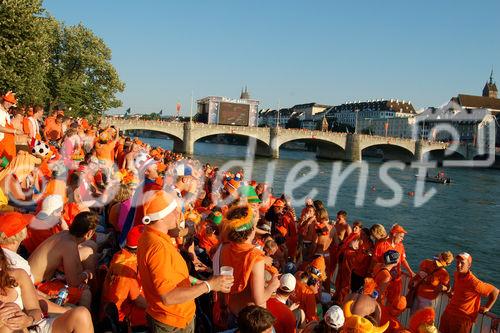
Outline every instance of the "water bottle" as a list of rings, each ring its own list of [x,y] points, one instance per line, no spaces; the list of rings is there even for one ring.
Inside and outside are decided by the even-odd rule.
[[[69,292],[68,285],[65,285],[64,287],[59,290],[58,295],[55,301],[56,304],[60,306],[62,306],[66,300],[69,294]]]

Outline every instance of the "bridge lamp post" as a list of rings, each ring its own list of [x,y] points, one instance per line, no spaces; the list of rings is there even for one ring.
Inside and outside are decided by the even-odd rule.
[[[355,114],[355,125],[354,134],[357,134],[358,122],[358,114],[360,110],[358,109],[356,109],[354,110]]]

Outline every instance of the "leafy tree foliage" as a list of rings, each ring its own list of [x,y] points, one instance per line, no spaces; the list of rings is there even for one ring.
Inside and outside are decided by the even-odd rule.
[[[92,31],[81,24],[74,26],[66,26],[52,17],[43,9],[41,0],[0,0],[0,91],[12,90],[17,93],[21,103],[26,105],[37,103],[51,107],[63,105],[69,115],[90,118],[100,116],[105,110],[121,106],[121,102],[115,95],[124,90],[124,83],[120,81],[118,73],[111,63],[111,52],[102,39],[96,36]]]

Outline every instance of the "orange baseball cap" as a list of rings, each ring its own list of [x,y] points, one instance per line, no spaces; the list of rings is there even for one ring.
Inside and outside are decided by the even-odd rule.
[[[406,234],[407,232],[403,227],[398,224],[395,224],[392,228],[390,232],[391,234],[402,233]]]
[[[12,104],[14,105],[12,106],[16,106],[17,102],[17,100],[14,93],[11,91],[9,91],[4,95],[2,97],[3,100],[8,102]]]
[[[23,230],[26,226],[30,224],[34,216],[29,214],[22,214],[18,212],[8,212],[0,216],[0,232],[5,234],[6,237],[11,237],[17,234]]]

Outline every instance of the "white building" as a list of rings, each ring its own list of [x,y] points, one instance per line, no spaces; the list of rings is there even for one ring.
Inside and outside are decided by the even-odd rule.
[[[363,133],[373,135],[393,137],[404,138],[413,138],[413,130],[415,123],[415,117],[395,117],[393,118],[367,118],[358,120],[358,133]]]
[[[359,122],[366,119],[373,119],[406,118],[415,116],[415,111],[410,101],[401,101],[393,99],[388,100],[373,100],[361,102],[349,102],[329,108],[327,111],[326,117],[331,120],[335,120],[337,123],[356,128],[356,120]]]

